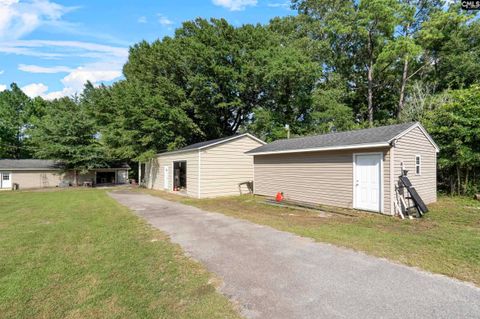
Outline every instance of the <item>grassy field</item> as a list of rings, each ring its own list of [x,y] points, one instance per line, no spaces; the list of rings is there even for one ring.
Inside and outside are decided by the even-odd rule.
[[[440,197],[437,203],[429,206],[431,210],[422,220],[404,220],[376,214],[356,213],[352,217],[333,213],[331,217],[323,217],[319,212],[276,207],[264,204],[264,199],[260,197],[246,196],[211,199],[192,199],[160,191],[142,190],[142,191],[171,200],[255,222],[317,240],[366,252],[372,255],[383,257],[408,265],[415,266],[433,272],[443,274],[480,285],[480,202],[465,198]]]
[[[106,195],[103,190],[67,190],[50,192],[0,192],[0,318],[239,318],[238,314],[226,298],[215,291],[216,280],[197,263],[183,256],[181,250],[158,231],[154,230]]]

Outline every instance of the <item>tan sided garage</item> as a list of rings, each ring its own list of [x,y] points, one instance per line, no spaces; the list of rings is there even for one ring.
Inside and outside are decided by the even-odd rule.
[[[254,190],[255,194],[273,196],[278,192],[283,192],[287,199],[304,202],[364,210],[393,215],[398,212],[397,208],[403,210],[408,206],[401,203],[404,199],[404,188],[399,181],[404,169],[408,172],[408,177],[425,204],[436,202],[436,156],[439,148],[420,123],[405,123],[396,125],[280,140],[246,152],[254,158],[254,171],[255,177]]]

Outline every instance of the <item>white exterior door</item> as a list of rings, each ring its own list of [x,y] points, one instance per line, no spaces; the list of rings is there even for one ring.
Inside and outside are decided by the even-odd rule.
[[[8,189],[12,187],[11,178],[11,173],[9,172],[0,172],[0,184],[1,188],[8,188]]]
[[[164,189],[169,189],[169,166],[164,166],[164,175],[163,173],[164,181]]]
[[[354,208],[378,212],[381,212],[382,194],[381,187],[382,184],[381,179],[382,154],[366,154],[364,155],[355,155],[354,172]]]

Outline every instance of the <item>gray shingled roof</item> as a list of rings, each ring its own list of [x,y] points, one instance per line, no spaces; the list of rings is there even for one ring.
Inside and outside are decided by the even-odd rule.
[[[389,143],[392,139],[417,123],[411,122],[402,124],[378,127],[351,131],[331,133],[327,134],[287,139],[279,140],[273,142],[254,149],[245,154],[250,154],[270,152],[293,152],[298,150],[300,152],[306,149],[315,149],[335,147],[349,146],[349,147],[358,145],[359,147],[363,145],[372,144]]]
[[[0,170],[46,170],[58,170],[63,169],[62,162],[53,160],[29,159],[0,159]],[[131,167],[126,163],[111,163],[107,168],[123,168],[128,169]]]
[[[59,162],[52,160],[28,159],[0,159],[0,169],[23,169],[21,170],[30,169],[41,169],[50,170],[61,169],[61,165]]]

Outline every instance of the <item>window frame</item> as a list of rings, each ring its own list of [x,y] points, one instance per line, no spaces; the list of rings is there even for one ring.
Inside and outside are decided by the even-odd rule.
[[[422,156],[416,153],[414,163],[415,171],[415,175],[417,176],[421,176],[422,174]],[[417,160],[418,158],[418,162],[417,164]],[[418,171],[417,173],[417,169],[418,167]]]

